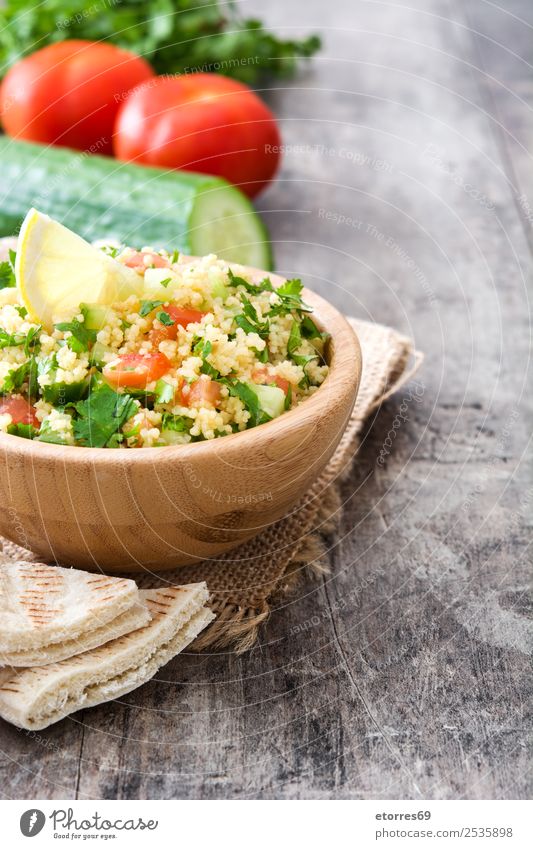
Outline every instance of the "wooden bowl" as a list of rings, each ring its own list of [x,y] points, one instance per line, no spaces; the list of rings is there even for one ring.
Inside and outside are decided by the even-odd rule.
[[[330,303],[306,289],[303,297],[313,308],[315,321],[332,335],[326,352],[331,371],[321,387],[298,407],[272,421],[249,430],[209,441],[178,446],[121,450],[57,446],[0,433],[0,533],[49,561],[109,572],[168,569],[201,559],[214,558],[247,540],[290,511],[322,471],[337,446],[354,405],[361,374],[361,355],[357,338],[347,321]],[[265,272],[249,270],[255,279],[263,279]],[[276,286],[284,280],[278,276],[269,275]]]

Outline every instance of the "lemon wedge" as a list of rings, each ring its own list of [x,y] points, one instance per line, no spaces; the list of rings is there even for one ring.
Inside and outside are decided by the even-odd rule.
[[[20,298],[32,321],[42,324],[45,329],[51,330],[54,318],[65,314],[79,306],[82,301],[107,305],[126,298],[132,294],[139,294],[142,289],[142,278],[134,271],[93,246],[61,224],[32,207],[27,214],[21,227],[15,264],[16,283]]]

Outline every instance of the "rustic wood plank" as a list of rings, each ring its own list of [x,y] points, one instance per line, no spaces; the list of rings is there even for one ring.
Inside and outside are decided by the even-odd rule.
[[[482,0],[469,3],[467,19],[461,1],[429,0],[410,10],[398,2],[276,3],[254,7],[275,26],[325,29],[325,51],[298,80],[267,94],[282,118],[286,154],[281,178],[258,203],[271,226],[280,273],[297,274],[347,312],[392,324],[412,334],[429,356],[417,383],[386,404],[365,435],[358,465],[343,486],[339,531],[326,539],[331,574],[305,578],[276,606],[255,650],[240,658],[230,653],[180,657],[161,671],[154,681],[115,704],[87,711],[43,733],[41,745],[2,725],[1,785],[11,796],[115,798],[523,798],[531,794],[528,783],[531,686],[528,673],[533,634],[527,587],[530,575],[532,481],[529,448],[531,414],[530,309],[527,297],[532,264],[528,240],[515,200],[527,169],[504,136],[527,118],[515,97],[501,89],[497,103],[480,62],[496,62],[493,49],[471,29],[496,24],[499,42],[516,49],[516,21],[496,16]],[[521,92],[531,87],[531,70],[499,48],[496,78],[514,73]]]

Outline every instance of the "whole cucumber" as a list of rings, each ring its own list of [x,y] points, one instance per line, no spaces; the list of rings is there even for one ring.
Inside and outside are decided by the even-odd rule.
[[[125,163],[106,157],[14,140],[0,135],[0,236],[15,235],[28,209],[33,206],[49,215],[90,241],[109,238],[137,248],[145,246],[170,249],[193,255],[213,253],[224,259],[268,270],[272,268],[272,256],[267,231],[248,198],[235,187],[222,179],[185,171],[171,171]]]

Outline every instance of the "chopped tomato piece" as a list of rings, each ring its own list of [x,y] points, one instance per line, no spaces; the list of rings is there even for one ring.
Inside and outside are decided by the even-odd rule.
[[[103,368],[103,376],[111,386],[116,388],[120,387],[143,388],[149,383],[158,379],[168,372],[171,366],[170,360],[163,354],[158,352],[154,354],[127,354],[112,361]]]
[[[254,383],[267,385],[270,384],[274,384],[280,388],[286,394],[288,393],[290,382],[285,379],[270,372],[270,370],[266,367],[260,367],[255,369],[251,376]]]
[[[35,409],[30,402],[20,397],[18,398],[13,397],[4,399],[0,403],[0,414],[7,414],[11,415],[13,424],[30,424],[37,428],[41,425],[35,415]]]
[[[143,252],[139,251],[134,251],[128,255],[124,262],[125,265],[131,268],[140,269],[145,269],[149,267],[163,268],[170,266],[170,261],[167,259],[156,253],[147,251]]]
[[[191,407],[195,407],[205,403],[215,406],[220,402],[221,398],[220,384],[208,377],[204,375],[189,385],[185,384],[182,388],[181,393],[184,404]]]
[[[205,314],[195,309],[183,308],[171,306],[161,307],[161,310],[167,313],[170,317],[173,323],[169,325],[163,324],[156,319],[155,325],[148,335],[154,347],[158,347],[159,342],[170,339],[176,339],[179,327],[187,328],[188,324],[200,322]]]

